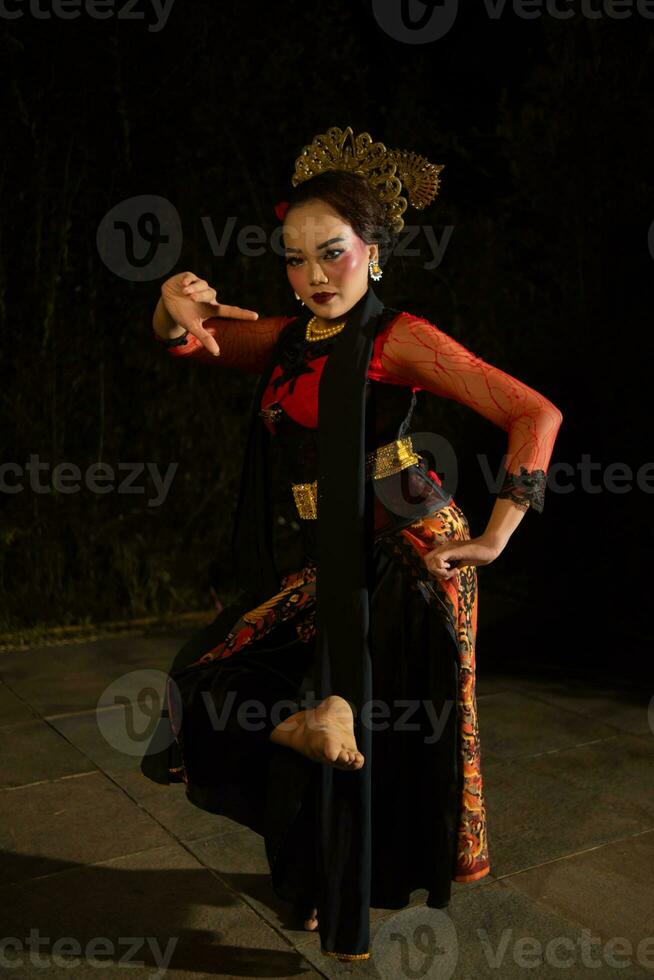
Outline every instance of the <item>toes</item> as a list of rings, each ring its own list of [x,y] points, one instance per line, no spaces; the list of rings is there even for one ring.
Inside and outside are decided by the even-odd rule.
[[[358,750],[342,749],[337,758],[332,764],[344,769],[349,770],[358,769],[362,767],[364,760],[363,756]]]

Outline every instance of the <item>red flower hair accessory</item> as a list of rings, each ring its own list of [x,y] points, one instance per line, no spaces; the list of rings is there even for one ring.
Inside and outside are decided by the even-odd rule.
[[[283,221],[286,215],[289,205],[289,201],[279,201],[274,205],[275,212],[279,220]]]

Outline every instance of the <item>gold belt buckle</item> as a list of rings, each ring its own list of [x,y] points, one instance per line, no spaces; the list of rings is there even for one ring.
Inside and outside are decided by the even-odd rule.
[[[366,454],[365,471],[366,479],[380,479],[396,473],[412,465],[419,463],[421,457],[413,450],[412,439],[410,435],[378,448]],[[301,519],[317,519],[317,480],[310,483],[292,484],[292,489],[298,513]]]
[[[367,455],[366,460],[366,478],[380,479],[396,473],[419,462],[420,456],[413,451],[412,438],[410,435],[378,448]]]
[[[310,483],[292,484],[292,488],[298,513],[301,519],[317,519],[317,480]]]

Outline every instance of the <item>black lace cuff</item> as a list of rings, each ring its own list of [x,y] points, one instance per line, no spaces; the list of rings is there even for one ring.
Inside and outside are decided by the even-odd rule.
[[[173,339],[165,340],[157,335],[157,340],[163,347],[167,348],[184,345],[188,343],[187,336],[188,338],[188,329],[186,332],[178,337]]]
[[[529,471],[522,465],[518,474],[505,471],[504,479],[497,496],[510,499],[526,511],[530,506],[541,514],[544,506],[544,493],[546,485],[545,471],[541,469]]]

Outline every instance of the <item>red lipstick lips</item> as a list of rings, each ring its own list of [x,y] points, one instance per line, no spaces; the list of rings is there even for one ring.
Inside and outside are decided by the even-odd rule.
[[[312,299],[318,303],[322,304],[328,302],[337,294],[334,293],[322,292],[312,294]]]

